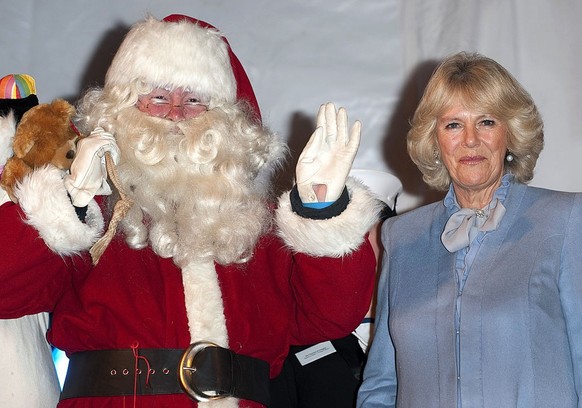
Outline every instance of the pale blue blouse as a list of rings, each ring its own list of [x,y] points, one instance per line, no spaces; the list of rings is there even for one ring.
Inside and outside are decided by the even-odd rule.
[[[455,353],[457,376],[457,408],[462,408],[461,387],[461,360],[460,346],[461,338],[460,334],[461,324],[462,297],[465,284],[476,256],[485,237],[490,231],[476,231],[469,235],[473,237],[468,246],[456,251],[455,268],[456,273],[457,293],[455,303],[455,319],[454,323],[455,333]],[[501,185],[496,190],[488,208],[484,209],[484,214],[488,214],[488,210],[495,204],[499,203],[503,204],[512,178],[511,174],[507,174],[503,176]],[[450,217],[461,209],[457,201],[453,186],[451,185],[448,192],[443,201],[449,216]],[[477,230],[477,224],[472,229]]]

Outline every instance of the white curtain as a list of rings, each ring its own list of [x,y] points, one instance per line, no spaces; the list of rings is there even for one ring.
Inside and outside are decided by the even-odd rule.
[[[223,31],[249,74],[267,124],[289,142],[296,158],[312,130],[315,113],[322,102],[332,101],[347,108],[350,119],[362,120],[364,135],[354,167],[391,171],[403,181],[404,191],[398,202],[398,210],[402,212],[440,196],[425,188],[417,171],[406,155],[404,139],[410,117],[436,60],[450,53],[462,50],[477,51],[495,59],[511,71],[533,96],[545,119],[546,141],[532,184],[556,189],[572,191],[582,190],[582,88],[580,84],[582,60],[582,0],[292,0],[288,1],[144,0],[1,0],[0,27],[0,76],[10,73],[28,73],[36,78],[39,100],[44,103],[60,96],[74,102],[85,88],[101,84],[107,67],[128,26],[150,13],[160,18],[172,13],[187,14],[213,24]],[[291,170],[282,179],[288,181]]]

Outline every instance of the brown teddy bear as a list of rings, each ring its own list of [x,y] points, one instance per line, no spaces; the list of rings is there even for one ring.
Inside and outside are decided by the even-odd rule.
[[[37,105],[27,111],[23,116],[16,129],[13,141],[13,155],[6,163],[0,180],[0,184],[5,190],[13,202],[17,203],[18,201],[14,194],[14,189],[17,182],[22,180],[32,170],[47,164],[51,164],[64,171],[70,168],[76,152],[76,143],[80,135],[71,120],[75,112],[75,108],[67,101],[60,99],[56,99],[50,103]]]

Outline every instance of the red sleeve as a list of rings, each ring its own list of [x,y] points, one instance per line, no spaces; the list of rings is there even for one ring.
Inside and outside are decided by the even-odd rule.
[[[24,222],[25,217],[18,205],[8,202],[0,206],[0,245],[2,252],[0,259],[0,318],[14,318],[43,311],[50,311],[60,294],[67,275],[67,269],[66,260],[50,251],[39,236],[36,230]]]
[[[295,263],[291,279],[296,305],[296,315],[292,332],[292,342],[299,344],[308,344],[343,337],[351,332],[359,325],[369,309],[375,284],[376,259],[372,248],[366,238],[359,249],[341,257],[314,257],[299,253],[294,255]]]

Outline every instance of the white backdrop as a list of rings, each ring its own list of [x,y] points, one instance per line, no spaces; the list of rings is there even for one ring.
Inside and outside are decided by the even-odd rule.
[[[582,0],[253,0],[148,0],[0,0],[0,76],[10,73],[27,73],[36,78],[39,100],[44,103],[59,97],[75,102],[85,87],[101,84],[112,57],[128,27],[150,13],[160,19],[171,13],[185,14],[207,21],[223,31],[250,76],[266,123],[290,144],[295,160],[312,130],[315,113],[322,102],[332,101],[347,108],[350,119],[360,119],[363,124],[363,140],[354,167],[391,171],[402,180],[405,189],[396,207],[402,212],[441,196],[427,190],[406,153],[404,140],[408,122],[436,60],[447,54],[460,50],[477,51],[495,59],[511,71],[533,96],[546,121],[546,142],[532,184],[567,191],[582,191],[582,88],[579,83],[582,69]]]

